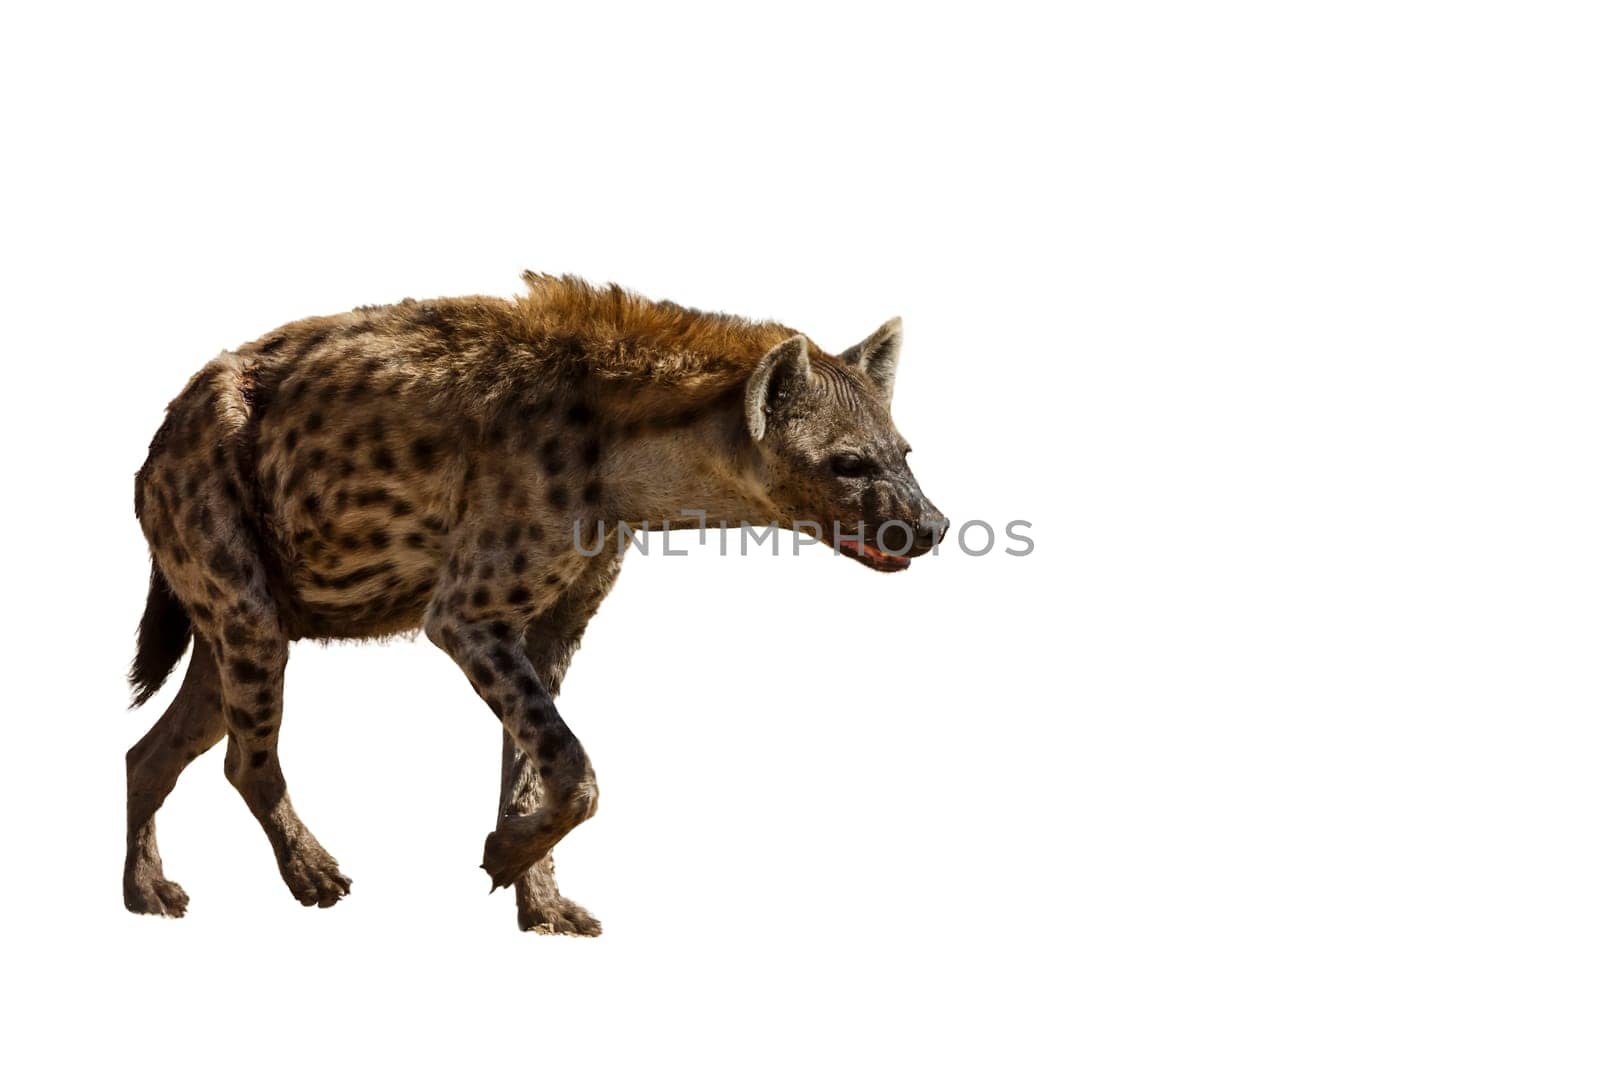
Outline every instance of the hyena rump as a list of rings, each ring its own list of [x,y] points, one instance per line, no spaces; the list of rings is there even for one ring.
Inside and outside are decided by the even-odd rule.
[[[649,301],[621,289],[528,273],[525,296],[414,301],[295,322],[208,363],[171,404],[136,480],[135,507],[154,562],[131,680],[138,705],[154,694],[193,638],[191,663],[173,705],[128,755],[128,840],[123,894],[130,911],[181,916],[188,897],[162,873],[153,817],[186,764],[226,737],[225,772],[269,837],[286,884],[303,905],[332,906],[351,884],[293,810],[276,752],[289,643],[299,638],[367,638],[421,629],[454,660],[505,728],[499,822],[485,843],[484,866],[496,887],[514,884],[522,928],[595,935],[600,923],[557,892],[550,849],[596,810],[597,791],[590,761],[552,702],[588,621],[616,579],[620,553],[590,551],[601,528],[685,526],[685,510],[704,510],[707,521],[817,528],[840,551],[879,571],[899,570],[940,541],[947,523],[921,494],[888,411],[901,337],[897,319],[835,357],[787,327]]]

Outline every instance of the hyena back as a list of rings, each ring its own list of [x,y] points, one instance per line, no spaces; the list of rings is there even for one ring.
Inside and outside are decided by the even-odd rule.
[[[188,897],[163,874],[153,816],[187,763],[226,737],[225,772],[271,840],[285,882],[301,904],[331,907],[351,884],[293,810],[277,755],[284,669],[294,639],[376,637],[420,629],[455,661],[504,727],[500,819],[485,843],[484,866],[496,887],[514,884],[522,929],[594,935],[600,923],[556,890],[551,848],[595,810],[598,794],[589,760],[553,704],[573,651],[620,569],[619,552],[592,553],[598,535],[620,522],[657,529],[689,521],[812,526],[840,551],[877,570],[900,570],[939,541],[947,523],[921,494],[888,411],[900,343],[898,319],[834,357],[784,325],[705,313],[572,279],[526,274],[528,293],[513,301],[482,297],[404,303],[295,322],[208,363],[172,403],[136,480],[135,507],[154,562],[131,680],[138,705],[155,693],[193,638],[190,666],[172,706],[128,755],[128,848],[123,891],[130,911],[181,916]]]

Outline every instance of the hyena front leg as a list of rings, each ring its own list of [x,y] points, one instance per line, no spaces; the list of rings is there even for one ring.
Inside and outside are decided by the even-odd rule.
[[[496,888],[513,884],[539,862],[562,837],[594,813],[599,795],[590,763],[579,742],[557,712],[551,693],[538,675],[524,648],[523,633],[531,619],[558,599],[563,585],[580,569],[567,559],[547,559],[500,582],[493,581],[502,571],[492,556],[453,558],[425,616],[424,632],[452,657],[500,721],[509,737],[537,768],[542,792],[535,811],[506,818],[486,839],[483,865]]]
[[[130,912],[182,917],[188,904],[188,896],[178,884],[165,878],[156,839],[155,815],[188,764],[215,745],[224,735],[220,689],[216,660],[208,644],[197,635],[183,682],[172,704],[153,727],[127,752],[127,850],[124,875],[124,903]]]
[[[548,853],[514,881],[519,929],[524,931],[579,936],[599,936],[603,926],[587,909],[563,896],[556,883],[553,854]],[[497,827],[503,829],[509,823],[532,816],[539,809],[543,795],[542,784],[535,763],[507,733],[503,738],[501,804]]]
[[[525,651],[538,676],[552,697],[558,697],[567,667],[595,610],[613,585],[620,566],[620,558],[608,552],[590,563],[585,573],[567,587],[558,601],[535,620],[524,636]],[[515,889],[519,927],[525,931],[595,937],[602,932],[601,922],[585,909],[562,895],[556,884],[553,855],[547,855],[516,880]],[[537,812],[544,794],[537,763],[506,734],[503,743],[499,825]]]

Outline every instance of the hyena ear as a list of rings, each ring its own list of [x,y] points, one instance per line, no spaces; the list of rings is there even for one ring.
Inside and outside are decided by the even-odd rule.
[[[890,401],[902,343],[902,321],[898,316],[887,321],[866,339],[841,353],[840,359],[849,364],[858,365],[879,388],[886,403]]]
[[[806,338],[796,334],[769,350],[759,361],[746,386],[745,409],[747,424],[752,438],[759,441],[765,436],[768,415],[811,381],[810,362]]]

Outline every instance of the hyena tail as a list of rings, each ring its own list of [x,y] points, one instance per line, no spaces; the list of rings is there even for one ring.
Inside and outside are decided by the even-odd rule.
[[[146,606],[138,630],[136,655],[129,672],[129,681],[133,691],[132,707],[140,707],[160,688],[188,646],[192,632],[192,622],[183,606],[174,594],[160,570],[152,563],[151,577]]]

